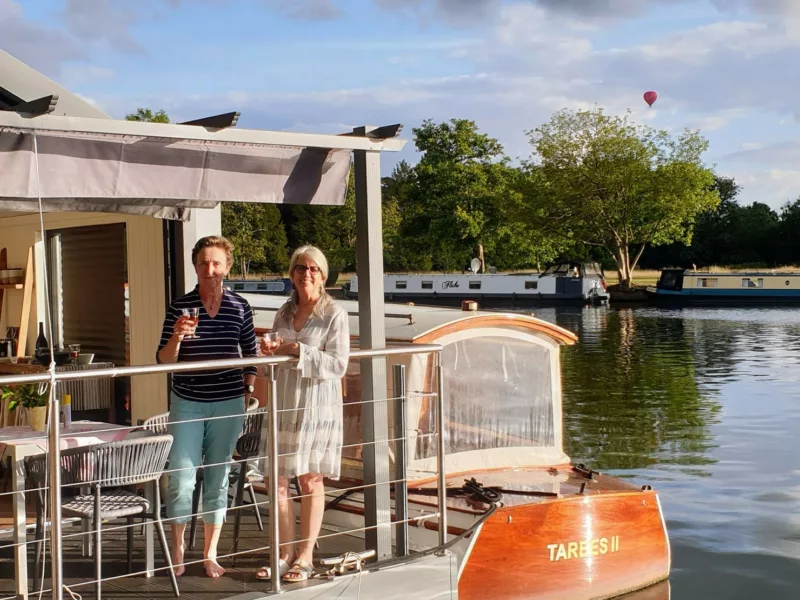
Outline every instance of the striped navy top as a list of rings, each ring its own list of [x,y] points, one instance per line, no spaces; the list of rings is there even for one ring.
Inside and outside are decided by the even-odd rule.
[[[200,337],[182,340],[179,350],[178,362],[217,359],[228,359],[258,355],[256,337],[253,322],[253,312],[248,302],[240,296],[227,290],[223,290],[223,298],[217,315],[212,319],[203,307],[197,286],[193,291],[170,304],[163,325],[158,351],[166,345],[174,332],[174,326],[183,308],[199,308],[199,322],[194,334]],[[241,397],[245,394],[243,373],[257,374],[256,366],[243,368],[215,369],[172,374],[172,391],[179,396],[189,400],[207,402],[222,401]]]

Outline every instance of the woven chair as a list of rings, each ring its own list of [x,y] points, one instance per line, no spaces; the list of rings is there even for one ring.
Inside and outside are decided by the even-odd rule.
[[[163,471],[173,440],[172,436],[165,435],[138,438],[63,450],[61,454],[61,487],[73,487],[88,486],[93,494],[79,495],[62,501],[61,509],[64,516],[92,520],[94,527],[96,596],[97,600],[101,599],[102,520],[127,518],[129,523],[132,516],[145,515],[155,523],[161,548],[164,554],[175,595],[180,596],[160,513],[161,497],[158,481]],[[25,463],[27,477],[39,487],[44,487],[47,467],[47,455],[27,457]],[[155,492],[153,505],[145,498],[126,490],[109,488],[123,488],[152,482]],[[41,532],[44,528],[44,514],[37,510],[37,561],[41,551]],[[128,565],[130,570],[132,529],[128,526]],[[38,564],[36,568],[38,579]]]
[[[249,490],[251,503],[254,509],[258,526],[260,531],[264,530],[262,521],[252,484],[248,480],[247,459],[259,456],[263,425],[266,409],[247,411],[242,434],[237,441],[234,457],[238,462],[237,480],[233,506],[237,507],[235,511],[232,553],[237,553],[245,487]],[[236,555],[233,559],[234,566],[236,561]]]
[[[164,435],[168,433],[167,427],[169,420],[169,411],[164,413],[152,416],[145,420],[142,424],[143,429],[151,431],[157,435]]]

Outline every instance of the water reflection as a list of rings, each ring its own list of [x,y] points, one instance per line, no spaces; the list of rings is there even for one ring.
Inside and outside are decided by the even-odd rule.
[[[671,599],[683,600],[752,598],[757,595],[772,599],[800,599],[800,452],[796,451],[800,434],[800,312],[797,308],[677,309],[596,307],[535,310],[536,315],[578,333],[579,344],[562,352],[566,451],[575,461],[651,484],[659,491],[672,545]]]
[[[701,392],[696,377],[694,331],[687,329],[683,320],[642,317],[632,309],[616,310],[600,307],[579,312],[562,312],[556,317],[560,325],[578,331],[582,341],[563,352],[565,435],[565,451],[576,460],[584,461],[599,469],[641,469],[655,464],[680,466],[699,475],[710,474],[704,467],[715,460],[708,454],[713,442],[709,427],[716,419],[721,406],[711,391]]]

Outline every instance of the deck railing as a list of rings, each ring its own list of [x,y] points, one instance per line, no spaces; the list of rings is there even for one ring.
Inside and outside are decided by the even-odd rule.
[[[362,405],[367,403],[394,402],[395,429],[389,431],[389,438],[353,444],[359,446],[396,444],[395,467],[389,481],[379,481],[374,484],[365,484],[351,490],[336,490],[339,494],[348,491],[364,491],[370,487],[395,485],[395,519],[382,524],[374,514],[371,521],[378,524],[322,536],[317,539],[366,531],[371,528],[396,526],[395,545],[397,557],[409,554],[408,524],[435,517],[438,521],[438,545],[443,546],[447,540],[446,487],[444,464],[445,455],[443,385],[440,355],[442,347],[436,344],[424,345],[409,344],[382,349],[355,350],[350,353],[350,360],[380,359],[392,356],[419,354],[433,354],[436,358],[436,392],[420,390],[408,391],[404,365],[395,364],[391,374],[394,393],[391,398],[363,398],[358,402],[348,402],[346,406]],[[63,540],[90,535],[91,531],[65,535],[62,531],[61,434],[58,383],[64,381],[135,376],[159,373],[175,373],[214,369],[253,366],[263,367],[270,389],[269,404],[261,409],[267,430],[266,454],[233,460],[226,464],[241,463],[239,477],[246,477],[247,464],[258,459],[267,463],[268,501],[235,506],[235,511],[268,503],[269,531],[269,544],[262,547],[217,556],[223,558],[270,549],[270,564],[273,575],[279,572],[279,545],[278,492],[278,394],[276,368],[282,364],[296,362],[296,358],[277,356],[107,368],[84,371],[49,372],[4,376],[0,377],[0,386],[29,383],[49,383],[47,472],[44,486],[26,490],[46,493],[50,511],[51,590],[44,590],[44,577],[34,584],[35,593],[49,591],[56,600],[63,600]],[[408,433],[406,426],[405,400],[411,395],[432,397],[436,404],[436,431],[414,436],[435,436],[437,441],[437,490],[438,504],[436,512],[409,518],[408,511],[406,448]],[[15,544],[15,561],[27,561],[27,527],[24,542]],[[28,581],[17,581],[17,596],[25,597],[28,593]],[[137,426],[110,427],[103,432],[123,432],[141,428]],[[271,585],[271,592],[281,592],[281,578],[274,576]],[[142,526],[129,524],[103,528],[104,532]],[[146,571],[128,574],[123,577],[152,573],[156,570],[152,564],[146,564]],[[0,495],[22,494],[20,506],[26,507],[24,492],[14,490]],[[48,537],[46,526],[41,540],[43,548]],[[148,544],[152,544],[152,529],[148,527]],[[181,469],[167,469],[162,473],[174,473]],[[87,537],[83,548],[90,550]],[[98,482],[82,481],[82,486]],[[101,582],[120,577],[101,578]],[[298,543],[304,540],[295,540],[284,544]],[[45,526],[49,521],[44,513]],[[216,465],[201,464],[205,468]],[[169,421],[173,424],[187,421]],[[365,521],[368,507],[365,503]]]

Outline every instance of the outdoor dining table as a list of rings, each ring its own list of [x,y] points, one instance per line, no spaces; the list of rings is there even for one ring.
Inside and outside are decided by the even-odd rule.
[[[25,487],[25,457],[46,454],[48,446],[47,432],[34,431],[28,426],[0,428],[0,457],[4,460],[8,457],[11,463],[13,500],[12,511],[14,524],[13,541],[15,545],[15,574],[18,598],[28,598],[27,547]],[[65,449],[92,445],[124,439],[129,430],[113,424],[88,421],[76,421],[68,428],[61,428],[61,448]],[[153,535],[152,526],[147,525],[146,530],[146,569],[149,577],[152,573],[154,561],[153,552]],[[87,535],[84,539],[84,551],[92,549]]]

